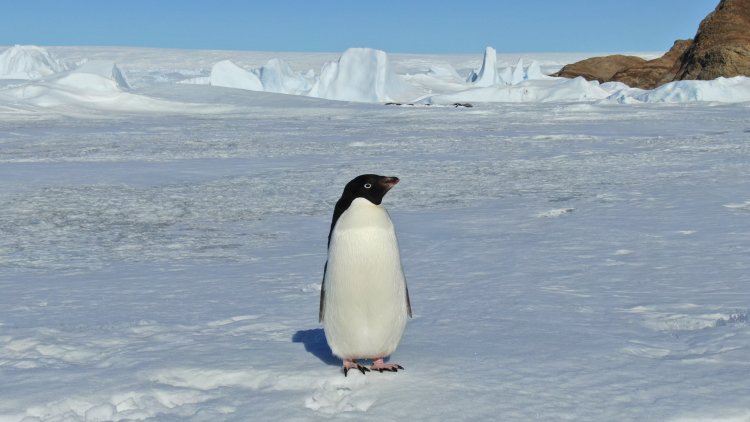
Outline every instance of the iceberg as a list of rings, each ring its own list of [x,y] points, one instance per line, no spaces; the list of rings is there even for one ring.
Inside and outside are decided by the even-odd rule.
[[[405,83],[389,66],[387,55],[383,51],[367,48],[350,48],[344,52],[337,62],[329,62],[324,66],[318,79],[309,92],[309,96],[327,99],[360,102],[379,102],[408,101],[418,95],[416,88]]]
[[[524,65],[523,58],[519,58],[519,59],[512,73],[510,84],[514,85],[523,82],[526,78],[526,74],[524,70]]]
[[[496,84],[500,82],[500,79],[496,68],[497,54],[495,49],[490,46],[486,47],[481,68],[477,71],[472,71],[466,81],[472,83],[477,87],[488,87]]]

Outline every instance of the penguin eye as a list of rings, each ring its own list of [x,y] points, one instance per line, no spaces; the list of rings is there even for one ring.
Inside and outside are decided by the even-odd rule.
[[[367,184],[364,184],[364,187],[367,189],[369,189],[373,186],[369,183],[365,183]]]

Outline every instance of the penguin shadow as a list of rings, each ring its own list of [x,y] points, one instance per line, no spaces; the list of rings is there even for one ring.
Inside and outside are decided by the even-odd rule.
[[[306,351],[310,353],[326,364],[334,366],[341,366],[341,360],[334,356],[326,340],[324,330],[320,328],[316,329],[300,330],[295,333],[292,338],[292,343],[302,343]]]

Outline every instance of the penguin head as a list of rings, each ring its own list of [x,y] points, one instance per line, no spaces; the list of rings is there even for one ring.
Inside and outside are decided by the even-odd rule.
[[[352,199],[360,197],[364,198],[376,205],[380,205],[385,194],[400,181],[398,177],[390,177],[371,174],[364,174],[353,179],[345,186],[343,197],[349,197]]]

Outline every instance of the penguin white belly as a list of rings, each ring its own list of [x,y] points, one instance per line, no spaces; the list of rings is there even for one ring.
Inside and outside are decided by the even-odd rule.
[[[385,209],[362,198],[357,198],[340,217],[331,234],[324,286],[325,291],[323,324],[328,342],[334,354],[344,359],[367,358],[376,358],[388,356],[394,352],[403,333],[408,312],[406,284],[400,259],[398,244],[393,225]]]

